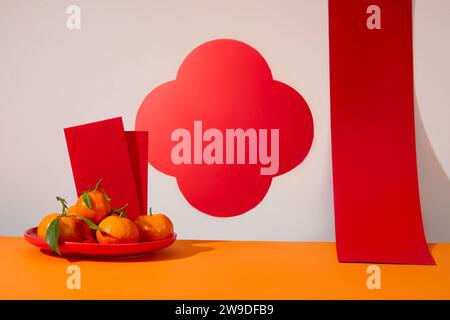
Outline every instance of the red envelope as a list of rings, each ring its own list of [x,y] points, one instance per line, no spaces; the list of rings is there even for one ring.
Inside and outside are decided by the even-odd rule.
[[[128,148],[129,156],[133,173],[139,204],[141,214],[144,215],[147,213],[148,182],[148,131],[125,131]]]
[[[102,186],[111,198],[113,207],[118,208],[128,203],[127,216],[133,220],[140,215],[146,214],[147,200],[147,132],[125,132],[121,117],[106,120],[77,126],[64,129],[69,154],[76,188],[78,195],[95,185],[99,179],[103,178]]]

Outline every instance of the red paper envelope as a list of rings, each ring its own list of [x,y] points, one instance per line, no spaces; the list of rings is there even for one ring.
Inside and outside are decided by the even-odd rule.
[[[119,208],[128,203],[127,216],[133,220],[139,216],[146,213],[147,201],[147,132],[125,132],[121,117],[106,120],[77,126],[64,129],[68,149],[75,183],[78,195],[95,185],[99,179],[103,178],[102,185],[112,200],[112,207]]]
[[[139,204],[141,214],[145,215],[147,211],[148,183],[148,132],[146,131],[126,131],[126,137],[131,165],[133,173]]]

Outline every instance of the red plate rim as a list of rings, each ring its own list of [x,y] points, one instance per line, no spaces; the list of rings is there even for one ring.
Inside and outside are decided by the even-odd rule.
[[[120,244],[103,244],[88,242],[65,242],[58,245],[60,252],[64,255],[79,255],[84,256],[107,257],[113,256],[116,257],[124,257],[132,255],[135,256],[144,254],[165,248],[174,243],[177,237],[176,233],[173,233],[171,237],[166,239],[148,242],[144,242]],[[23,235],[27,242],[46,251],[53,251],[44,240],[37,237],[37,227],[33,227],[26,230]]]

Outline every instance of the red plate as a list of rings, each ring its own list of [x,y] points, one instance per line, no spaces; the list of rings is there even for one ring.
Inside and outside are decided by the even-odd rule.
[[[59,245],[59,249],[63,256],[83,256],[97,258],[120,257],[128,257],[146,254],[158,250],[168,247],[175,242],[176,238],[175,232],[170,238],[156,241],[135,243],[123,244],[101,244],[89,242],[78,243],[74,242],[66,242]],[[24,238],[31,244],[44,250],[53,252],[53,251],[44,240],[37,237],[37,227],[33,227],[25,231]]]

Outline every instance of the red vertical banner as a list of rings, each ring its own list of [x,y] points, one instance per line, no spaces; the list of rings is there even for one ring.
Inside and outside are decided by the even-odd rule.
[[[336,238],[338,257],[340,262],[358,262],[420,264],[435,264],[428,250],[422,223],[418,184],[415,143],[412,38],[412,0],[329,0],[331,117],[333,172]]]

